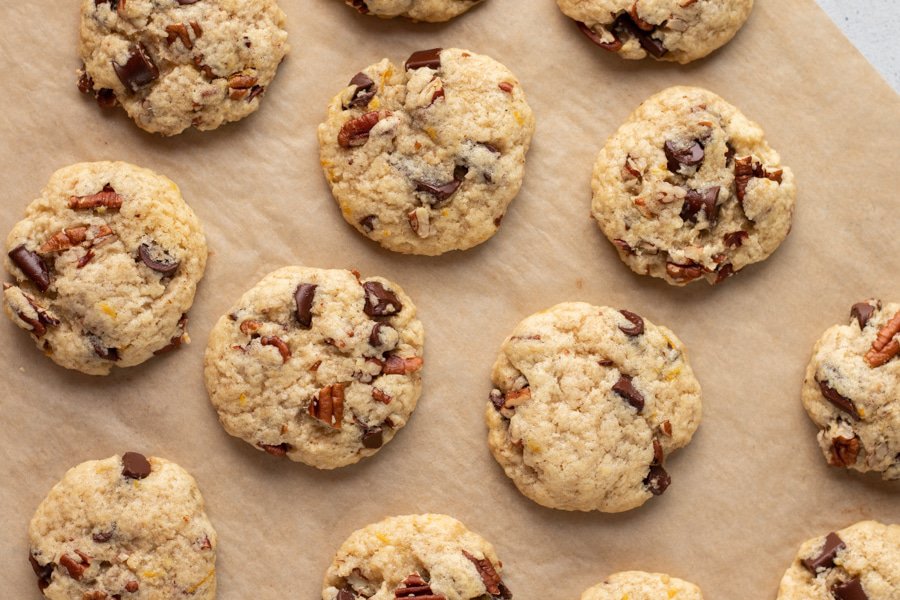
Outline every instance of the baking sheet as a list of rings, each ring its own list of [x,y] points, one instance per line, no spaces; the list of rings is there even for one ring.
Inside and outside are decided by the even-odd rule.
[[[747,25],[731,44],[692,66],[622,61],[589,44],[551,0],[492,0],[445,26],[360,17],[337,0],[283,0],[293,50],[256,116],[213,132],[162,139],[140,131],[119,111],[106,116],[75,90],[77,2],[3,3],[0,22],[4,191],[0,230],[7,233],[56,168],[78,161],[122,158],[173,178],[205,225],[212,255],[190,316],[191,346],[103,379],[66,371],[40,356],[31,340],[5,319],[0,322],[0,470],[0,588],[4,597],[39,598],[27,556],[27,523],[41,499],[71,465],[130,449],[166,457],[186,467],[198,480],[220,538],[218,570],[220,599],[316,598],[334,551],[352,530],[388,515],[431,511],[451,514],[495,543],[516,598],[578,598],[582,590],[615,571],[633,569],[666,572],[698,583],[708,598],[773,599],[781,576],[802,540],[868,518],[900,523],[900,486],[825,467],[798,395],[811,346],[825,328],[846,318],[851,304],[870,295],[900,299],[896,162],[900,154],[900,101],[811,0],[759,0]],[[542,508],[521,496],[489,454],[482,417],[493,359],[502,340],[523,316],[569,299],[628,308],[674,330],[684,341],[703,389],[704,419],[694,442],[668,462],[674,483],[664,496],[626,514],[573,514]],[[205,395],[201,355],[214,320],[266,272],[291,264],[351,268],[396,279],[416,302],[427,331],[425,391],[410,424],[375,457],[334,473],[275,459],[224,433]],[[539,121],[523,187],[495,238],[475,249],[434,258],[394,255],[365,240],[342,221],[319,168],[315,132],[329,99],[361,68],[386,56],[401,62],[414,50],[438,46],[467,48],[500,59],[520,78]],[[631,274],[589,218],[591,164],[605,140],[644,97],[672,84],[698,84],[721,94],[766,128],[769,140],[795,172],[799,190],[794,231],[774,256],[714,289],[699,282],[683,290]]]

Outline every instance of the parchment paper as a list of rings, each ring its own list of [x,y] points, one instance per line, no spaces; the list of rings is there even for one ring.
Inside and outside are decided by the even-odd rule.
[[[4,193],[0,229],[4,237],[56,168],[79,161],[122,158],[175,179],[206,227],[212,257],[190,316],[191,346],[103,379],[66,371],[40,355],[29,338],[5,319],[0,319],[0,470],[0,597],[39,598],[27,557],[27,523],[41,499],[71,465],[130,449],[169,458],[196,476],[220,537],[218,572],[221,600],[319,598],[321,577],[349,532],[388,515],[431,511],[452,514],[496,544],[509,586],[520,599],[572,599],[610,573],[631,568],[665,572],[699,583],[708,599],[771,599],[800,542],[865,518],[900,523],[900,486],[826,467],[798,395],[812,345],[825,328],[847,318],[850,304],[871,295],[900,300],[897,175],[900,141],[900,101],[811,0],[758,0],[750,21],[731,44],[692,66],[623,61],[592,46],[550,0],[492,0],[445,26],[360,17],[337,0],[280,0],[289,17],[291,52],[257,115],[214,131],[164,139],[140,131],[119,111],[106,116],[76,90],[77,1],[4,2],[0,12]],[[482,416],[497,348],[518,321],[536,311],[569,299],[630,309],[674,330],[684,341],[703,389],[704,419],[694,442],[668,462],[674,483],[665,495],[620,515],[573,514],[542,508],[521,496],[489,454]],[[210,326],[245,290],[274,268],[299,263],[383,275],[399,282],[416,302],[427,332],[424,394],[410,424],[374,458],[333,473],[266,456],[222,431],[203,389],[202,356]],[[318,163],[315,129],[329,100],[359,69],[386,56],[400,63],[414,50],[438,46],[466,48],[498,58],[520,78],[539,121],[523,187],[494,239],[475,249],[438,258],[400,256],[382,250],[345,225],[330,195]],[[793,233],[773,256],[714,289],[698,282],[683,290],[630,273],[589,217],[591,167],[601,146],[638,103],[654,92],[674,84],[696,84],[718,92],[764,126],[769,140],[796,173],[799,192]]]

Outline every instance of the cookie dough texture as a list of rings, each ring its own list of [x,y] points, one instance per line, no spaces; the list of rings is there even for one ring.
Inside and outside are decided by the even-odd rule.
[[[493,598],[508,600],[513,596],[501,580],[502,565],[491,544],[449,516],[434,514],[391,517],[354,532],[339,549],[324,578],[322,600],[391,600],[412,595],[444,598],[448,600],[467,600]],[[417,593],[401,591],[422,584],[431,590],[427,592],[421,589]]]
[[[684,64],[704,57],[730,41],[748,18],[753,6],[752,0],[556,0],[564,14],[577,21],[582,32],[594,43],[627,59],[641,59],[650,56],[658,60],[678,62]]]
[[[465,12],[484,0],[344,0],[347,4],[357,9],[360,13],[373,15],[383,18],[406,17],[415,21],[436,22],[444,22]]]
[[[486,56],[459,49],[436,49],[427,65],[408,69],[385,60],[365,68],[355,80],[331,101],[326,120],[318,129],[322,167],[345,219],[361,233],[390,250],[405,253],[435,255],[480,244],[495,234],[508,207],[522,184],[526,154],[534,128],[534,118],[518,80],[506,67]]]
[[[593,195],[592,214],[606,237],[614,244],[622,260],[636,273],[650,275],[679,286],[702,279],[712,284],[718,283],[749,265],[763,260],[772,254],[790,232],[796,192],[792,170],[780,164],[779,155],[767,145],[762,129],[725,100],[705,89],[690,87],[671,87],[655,95],[641,104],[605,145],[595,163],[592,183]]]
[[[82,0],[80,54],[84,65],[78,87],[84,92],[95,94],[102,105],[120,104],[141,129],[168,136],[175,135],[192,126],[202,130],[214,129],[227,122],[240,120],[258,109],[266,88],[272,83],[278,66],[289,50],[284,14],[274,0],[206,0],[189,2],[184,0]]]
[[[704,600],[700,588],[693,584],[664,574],[635,571],[627,571],[613,574],[608,577],[601,583],[586,590],[581,596],[581,600],[695,600]]]
[[[167,600],[175,598],[214,599],[216,594],[215,566],[217,535],[204,510],[204,503],[193,477],[177,465],[161,458],[149,457],[151,472],[142,479],[124,476],[122,456],[114,456],[103,460],[88,461],[70,469],[39,506],[29,526],[30,559],[45,597],[55,600],[76,600],[120,597],[153,600]]]
[[[398,285],[378,276],[359,280],[351,271],[288,266],[267,275],[219,320],[211,332],[205,360],[206,385],[211,400],[226,431],[271,454],[325,469],[349,465],[374,454],[406,424],[420,396],[424,332],[413,303]],[[298,294],[308,300],[298,303]]]
[[[777,598],[783,600],[855,600],[861,598],[872,600],[897,600],[900,596],[900,525],[887,525],[872,521],[863,521],[832,533],[837,535],[842,545],[823,566],[818,566],[814,573],[803,561],[815,561],[829,546],[826,536],[820,536],[807,541],[800,548],[794,561],[782,578]],[[862,589],[863,596],[835,593],[835,588],[850,587]]]
[[[881,474],[884,479],[900,479],[900,358],[896,357],[900,349],[900,304],[883,304],[878,299],[871,299],[854,305],[848,323],[829,328],[817,343],[807,369],[802,391],[802,402],[808,414],[819,429],[817,440],[826,459],[830,464],[863,472],[873,471]],[[887,353],[878,360],[873,350],[879,339],[886,340]]]
[[[55,362],[67,368],[95,375],[108,374],[113,366],[124,367],[138,365],[157,353],[190,341],[185,331],[186,315],[206,265],[207,249],[202,227],[172,181],[149,170],[121,162],[79,163],[56,171],[39,197],[26,208],[25,218],[14,226],[7,239],[6,267],[16,281],[4,286],[4,309],[15,324],[29,332],[37,345]],[[25,272],[22,261],[37,261],[44,267]],[[46,289],[42,289],[40,271],[44,271]]]
[[[543,506],[566,510],[621,512],[640,506],[654,495],[664,492],[670,478],[662,466],[665,456],[688,444],[701,419],[700,387],[688,363],[684,346],[671,331],[632,314],[631,320],[618,310],[576,302],[560,304],[524,319],[504,342],[492,373],[494,388],[486,409],[489,446],[494,456],[522,493]]]

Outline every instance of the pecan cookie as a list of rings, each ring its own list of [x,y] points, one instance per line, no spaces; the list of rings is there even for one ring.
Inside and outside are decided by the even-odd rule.
[[[817,343],[807,369],[802,392],[802,402],[810,417],[820,429],[817,438],[826,460],[833,466],[851,468],[862,472],[873,471],[881,473],[884,479],[900,479],[900,347],[900,304],[883,305],[879,300],[871,299],[852,306],[848,324],[830,327]]]
[[[55,600],[154,599],[185,597],[196,599],[214,599],[216,594],[215,568],[217,536],[204,510],[204,501],[193,477],[179,466],[163,459],[129,452],[121,456],[85,462],[69,470],[38,507],[29,527],[30,549],[29,560],[38,580],[38,585],[44,596]]]
[[[225,123],[242,119],[258,109],[264,92],[275,76],[277,68],[289,49],[284,28],[285,16],[274,0],[82,0],[80,52],[84,66],[77,85],[82,92],[94,95],[101,106],[110,107],[119,103],[141,129],[168,136],[175,135],[192,126],[202,130],[214,129]]]
[[[436,22],[444,22],[465,12],[484,0],[344,0],[346,4],[355,8],[362,14],[369,14],[383,18],[406,17],[415,21]]]
[[[682,600],[702,600],[703,596],[699,587],[691,583],[663,574],[638,571],[627,571],[613,574],[608,577],[601,583],[586,590],[581,596],[581,600],[667,600],[671,599]]]
[[[666,490],[672,480],[663,465],[666,456],[689,443],[701,419],[700,387],[687,360],[684,346],[669,329],[651,323],[634,313],[578,302],[560,304],[524,319],[504,342],[492,373],[493,384],[486,410],[490,451],[523,494],[546,507],[568,510],[619,512],[634,508]]]
[[[15,284],[4,284],[4,308],[15,324],[29,332],[40,349],[59,365],[94,375],[107,375],[113,366],[130,367],[189,341],[186,331],[187,313],[205,268],[207,249],[202,227],[172,181],[149,170],[121,162],[79,163],[56,171],[38,199],[27,206],[25,219],[16,224],[7,239],[6,267],[16,280]]]
[[[782,578],[777,598],[781,600],[897,600],[900,596],[900,525],[886,525],[873,521],[862,521],[841,530],[809,540],[802,545],[793,563]]]
[[[488,57],[457,49],[435,49],[414,53],[401,68],[385,59],[359,72],[329,106],[327,119],[318,129],[322,167],[345,219],[356,229],[388,249],[404,253],[435,255],[454,249],[466,249],[484,242],[495,233],[507,208],[521,186],[526,155],[534,128],[534,118],[518,80],[502,65]]]
[[[205,362],[206,387],[225,430],[264,451],[324,469],[346,466],[376,453],[406,424],[420,396],[424,332],[413,304],[398,285],[380,277],[360,279],[358,272],[286,266],[266,276],[217,322],[210,336]]]
[[[753,5],[753,0],[556,0],[563,13],[575,20],[579,29],[590,41],[607,51],[614,52],[627,59],[642,59],[649,55],[657,60],[674,61],[684,64],[704,57],[730,41],[747,20]]]
[[[437,600],[469,600],[491,598],[499,600],[510,600],[513,596],[501,579],[502,565],[491,544],[452,517],[436,514],[424,514],[392,517],[353,532],[338,551],[324,578],[322,600],[391,600],[410,597]]]
[[[780,244],[790,231],[796,191],[792,171],[781,165],[778,154],[765,142],[761,128],[720,97],[702,88],[671,87],[645,100],[609,140],[599,155],[594,168],[592,213],[606,237],[615,245],[622,260],[635,272],[661,278],[678,287],[702,278],[715,285],[750,264],[766,259]]]

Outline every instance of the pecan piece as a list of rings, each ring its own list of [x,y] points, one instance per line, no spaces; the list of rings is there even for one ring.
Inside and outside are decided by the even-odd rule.
[[[696,263],[691,263],[684,265],[671,262],[666,262],[666,272],[669,277],[678,282],[686,283],[703,276],[703,267]]]
[[[287,453],[293,449],[292,445],[287,443],[283,443],[276,445],[270,445],[261,443],[257,443],[258,447],[259,447],[267,453],[273,456],[279,457],[283,457],[287,455]]]
[[[391,355],[386,358],[383,369],[383,374],[389,374],[406,375],[418,371],[423,367],[424,363],[423,359],[419,357],[403,358],[396,355]]]
[[[275,346],[281,355],[283,363],[286,363],[291,357],[291,351],[286,342],[275,336],[264,336],[260,338],[260,343],[264,346]]]
[[[627,11],[636,26],[643,31],[650,32],[654,30],[656,26],[655,25],[644,20],[638,15],[637,6],[639,2],[635,1],[631,8]]]
[[[101,207],[112,209],[117,209],[121,208],[124,198],[120,195],[107,183],[100,192],[85,196],[69,196],[68,205],[70,209],[78,210],[91,209]]]
[[[873,368],[882,366],[900,353],[900,340],[896,339],[897,334],[900,333],[900,312],[898,312],[878,331],[876,339],[869,350],[864,357],[865,361]]]
[[[336,383],[331,385],[326,386],[319,391],[317,396],[313,397],[308,407],[308,414],[327,425],[335,429],[340,429],[343,420],[344,406],[344,383]]]
[[[185,312],[177,322],[175,335],[171,337],[169,343],[165,346],[153,352],[155,356],[177,349],[184,343],[189,341],[189,337],[187,334],[186,327],[188,320],[187,314]]]
[[[672,437],[673,431],[672,425],[669,420],[665,420],[660,424],[659,429],[661,433],[667,437]]]
[[[337,139],[339,146],[346,148],[354,147],[364,145],[368,139],[370,130],[384,117],[390,116],[391,112],[385,112],[383,115],[377,111],[373,111],[349,120],[343,124],[338,134]]]
[[[83,564],[80,556],[77,560],[67,554],[63,554],[60,558],[59,564],[66,569],[70,577],[71,577],[77,581],[81,580],[82,576],[89,565]]]
[[[431,234],[430,221],[430,216],[428,210],[424,207],[418,207],[407,214],[407,218],[413,231],[421,238],[426,238]]]
[[[388,404],[392,401],[392,397],[378,388],[373,387],[372,391],[372,395],[373,399],[379,402],[384,404]]]
[[[262,322],[252,319],[248,319],[241,322],[239,329],[243,334],[248,335],[252,335],[262,326]]]
[[[742,247],[743,241],[749,238],[749,232],[742,230],[726,233],[723,239],[726,247],[735,248]]]
[[[606,41],[592,29],[584,23],[576,20],[576,24],[579,29],[591,42],[607,51],[615,52],[621,49],[623,45],[623,41],[618,37],[615,32],[613,27],[609,33],[612,37],[612,41]]]
[[[139,584],[137,580],[132,580],[127,582],[125,586],[125,590],[130,593],[136,593],[139,589]]]
[[[736,195],[739,202],[742,204],[746,191],[747,186],[753,175],[752,155],[745,157],[734,159],[734,178]]]
[[[36,315],[36,318],[22,312],[13,308],[13,304],[9,303],[10,306],[21,320],[31,326],[31,333],[39,338],[46,334],[48,326],[58,326],[60,321],[37,303],[35,299],[20,289],[16,288],[29,305]],[[5,291],[14,287],[10,284],[4,282],[3,287]]]
[[[478,559],[474,556],[465,550],[461,550],[465,557],[474,565],[482,580],[488,593],[493,597],[508,600],[512,599],[512,594],[503,582],[490,560],[486,557]]]
[[[849,467],[855,463],[859,453],[860,445],[859,439],[855,436],[848,438],[842,436],[838,436],[832,439],[831,457],[828,464],[839,467]]]
[[[245,71],[234,73],[228,77],[229,97],[233,100],[238,100],[243,98],[257,85],[258,79],[250,69]]]
[[[510,82],[503,81],[498,84],[499,89],[506,93],[511,94],[514,88],[513,84],[509,83]]]
[[[173,44],[176,40],[180,40],[183,45],[187,50],[191,50],[194,46],[188,31],[188,26],[184,23],[177,23],[166,26],[165,29],[167,36],[166,41],[167,45]]]
[[[394,598],[415,598],[418,600],[445,600],[444,596],[435,594],[428,583],[417,573],[417,572],[408,576],[395,591]]]

